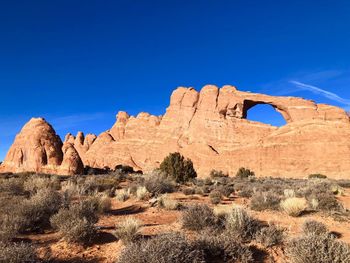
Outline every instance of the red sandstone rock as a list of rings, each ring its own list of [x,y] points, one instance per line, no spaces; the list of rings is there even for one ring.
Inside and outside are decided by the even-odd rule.
[[[41,173],[66,174],[79,174],[83,172],[79,163],[80,158],[78,154],[72,158],[73,153],[73,149],[68,149],[62,152],[62,142],[58,135],[57,136],[51,125],[46,122],[43,118],[32,118],[22,129],[16,137],[14,142],[7,154],[3,163],[0,167],[0,172],[28,172],[26,171]],[[64,164],[64,169],[61,169],[62,160]],[[74,163],[69,161],[74,159]]]
[[[350,156],[350,121],[345,111],[340,108],[294,97],[278,97],[239,91],[234,87],[226,85],[220,89],[212,85],[207,85],[199,92],[191,88],[180,87],[173,92],[169,106],[164,116],[154,116],[147,113],[140,113],[136,118],[124,112],[118,113],[116,122],[111,130],[104,132],[97,137],[80,133],[75,137],[67,134],[65,143],[70,143],[72,148],[76,150],[85,165],[101,168],[106,167],[114,168],[117,164],[125,164],[146,171],[156,168],[167,154],[177,151],[192,159],[200,177],[208,176],[211,169],[218,169],[233,175],[241,167],[246,167],[255,171],[257,175],[270,176],[304,177],[312,173],[323,173],[334,178],[347,178],[350,171],[350,164],[348,160]],[[26,144],[23,139],[16,139],[7,156],[1,169],[11,171],[34,169],[39,169],[46,162],[29,160],[24,168],[19,149],[25,148],[29,151],[36,149],[34,144]],[[283,128],[246,120],[248,110],[258,104],[269,104],[282,114],[287,123]],[[52,155],[62,156],[55,161],[64,160],[58,146],[54,148]],[[48,130],[43,129],[36,131],[37,137],[44,136],[38,133],[46,134]],[[56,146],[54,135],[47,139]],[[42,147],[37,152],[42,155]],[[73,150],[69,154],[76,156]],[[67,169],[73,173],[73,169]]]

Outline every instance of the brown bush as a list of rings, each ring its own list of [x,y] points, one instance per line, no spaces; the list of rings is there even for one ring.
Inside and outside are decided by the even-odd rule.
[[[307,235],[292,239],[289,243],[287,247],[287,253],[290,259],[290,262],[295,263],[315,262],[320,263],[342,263],[349,262],[350,256],[350,246],[333,238],[328,235]]]
[[[93,203],[85,202],[81,202],[77,204],[73,204],[68,208],[63,208],[56,214],[51,218],[51,223],[54,228],[57,228],[65,240],[69,242],[73,242],[84,243],[91,241],[95,234],[96,230],[94,225],[98,219],[96,209]]]
[[[0,241],[0,262],[3,263],[16,263],[33,262],[37,262],[36,259],[37,259],[34,247],[32,245],[25,243],[1,243]]]
[[[221,192],[217,190],[213,190],[215,191],[210,192],[209,196],[211,203],[217,205],[215,204],[219,204],[221,202],[222,196]]]
[[[251,209],[256,211],[271,210],[277,210],[280,208],[280,204],[281,198],[277,195],[271,192],[258,192],[254,194],[253,195],[250,202],[250,207]]]
[[[278,227],[274,225],[270,225],[270,226],[262,228],[257,234],[256,237],[257,242],[258,242],[265,246],[266,247],[272,247],[278,245],[282,243],[284,238],[285,230],[284,228]]]
[[[191,206],[182,213],[182,224],[183,228],[190,230],[199,231],[206,228],[215,226],[217,219],[212,209],[210,208],[206,205],[201,205],[198,204]]]
[[[235,207],[226,217],[225,227],[227,231],[238,239],[240,239],[245,242],[247,242],[251,241],[260,230],[261,230],[262,226],[261,222],[250,216],[244,209],[239,207]]]
[[[183,235],[176,233],[171,233],[169,234],[163,234],[150,239],[146,239],[139,242],[129,244],[121,253],[120,257],[118,258],[117,263],[144,263],[148,262],[157,263],[163,263],[167,262],[176,263],[187,263],[204,262],[202,250],[194,248],[188,240]]]
[[[203,250],[205,259],[205,262],[236,262],[247,263],[254,262],[253,254],[250,248],[237,241],[234,237],[226,232],[226,233],[219,234],[214,232],[202,232],[199,238],[194,241],[193,245],[199,250]]]
[[[304,234],[307,235],[311,234],[320,235],[329,233],[328,228],[323,223],[313,220],[308,220],[303,223],[302,228]]]

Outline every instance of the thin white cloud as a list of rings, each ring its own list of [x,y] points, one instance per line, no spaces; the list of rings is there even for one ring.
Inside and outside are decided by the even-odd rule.
[[[293,81],[295,80],[289,82],[293,84],[297,87],[297,88],[310,91],[314,93],[325,97],[336,102],[346,105],[350,105],[350,100],[348,99],[343,98],[334,93],[318,87],[300,82],[298,81]]]

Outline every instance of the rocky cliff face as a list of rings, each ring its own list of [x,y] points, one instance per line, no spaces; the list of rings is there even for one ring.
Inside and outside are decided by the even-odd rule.
[[[350,156],[350,121],[344,110],[330,105],[317,104],[312,101],[291,97],[277,97],[238,91],[234,86],[225,86],[220,89],[216,86],[207,85],[199,92],[191,88],[180,87],[173,92],[169,106],[164,116],[154,116],[147,113],[140,113],[136,118],[124,112],[118,112],[116,122],[112,128],[96,137],[90,134],[85,137],[81,132],[75,137],[69,134],[65,137],[65,145],[69,145],[71,151],[62,151],[60,141],[51,128],[26,128],[32,121],[28,123],[17,137],[0,169],[4,171],[33,170],[46,171],[50,166],[58,167],[59,172],[78,173],[81,169],[78,159],[86,166],[101,168],[106,167],[112,168],[119,164],[126,164],[145,171],[151,170],[158,166],[167,154],[177,151],[192,159],[200,176],[207,176],[211,169],[219,169],[234,175],[239,167],[247,167],[255,171],[257,175],[274,176],[304,177],[311,173],[323,173],[336,178],[346,178],[350,172],[350,164],[348,160]],[[246,120],[248,110],[258,104],[269,104],[282,114],[287,123],[283,128]],[[36,152],[37,158],[22,158],[24,152]],[[35,138],[31,144],[27,142],[26,138]],[[67,162],[74,167],[67,168]],[[64,154],[69,154],[70,158],[65,158]],[[63,170],[62,161],[66,159]]]

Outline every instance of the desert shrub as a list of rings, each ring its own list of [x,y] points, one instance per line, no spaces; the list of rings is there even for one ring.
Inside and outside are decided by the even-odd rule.
[[[183,194],[187,195],[191,195],[195,194],[195,189],[188,187],[187,187],[182,190]]]
[[[246,168],[242,167],[237,171],[236,176],[236,178],[243,179],[249,178],[255,176],[255,173],[252,171]]]
[[[327,235],[306,235],[291,240],[288,245],[286,251],[290,259],[290,263],[303,263],[307,262],[328,263],[342,263],[349,262],[350,258],[350,246]]]
[[[160,170],[162,171],[168,176],[173,179],[178,183],[183,183],[188,181],[197,177],[197,174],[193,167],[193,162],[189,159],[185,159],[180,153],[176,152],[177,153],[172,153],[167,156],[160,165]]]
[[[24,182],[24,190],[29,192],[31,193],[35,193],[39,191],[39,190],[46,189],[59,190],[60,188],[60,182],[57,176],[41,176],[37,175],[35,176],[31,176],[27,178]]]
[[[5,193],[11,195],[22,195],[25,193],[24,186],[24,179],[22,178],[7,178],[9,179],[3,178],[5,179],[0,179],[0,191],[3,195]]]
[[[62,204],[62,196],[57,192],[50,189],[41,189],[28,199],[24,200],[22,204],[19,205],[17,213],[17,217],[20,231],[40,231],[50,226],[50,217],[57,212],[60,208]]]
[[[310,179],[325,179],[328,177],[322,174],[311,174],[307,177]]]
[[[115,167],[115,171],[118,171],[124,174],[127,174],[134,173],[134,171],[133,167],[126,165],[118,165]]]
[[[285,230],[284,228],[278,227],[272,224],[267,227],[264,227],[257,233],[256,238],[257,241],[266,247],[272,247],[278,245],[282,243],[284,238]]]
[[[210,178],[215,179],[213,178],[228,177],[228,174],[226,174],[222,171],[217,170],[213,169],[214,170],[211,170],[210,174]]]
[[[350,188],[350,180],[348,179],[340,179],[342,180],[337,180],[337,184],[341,187],[346,188]]]
[[[108,212],[111,208],[111,199],[108,195],[107,193],[97,193],[93,196],[91,196],[87,198],[84,202],[87,204],[87,203],[91,203],[88,205],[92,206],[95,211],[100,214]]]
[[[223,195],[221,196],[228,197],[232,194],[234,193],[234,187],[231,185],[220,185],[222,186],[218,186],[216,189]]]
[[[163,208],[167,210],[176,210],[180,208],[180,203],[177,201],[171,198],[166,194],[162,195],[158,198],[158,203],[159,207]]]
[[[212,204],[219,204],[221,202],[222,196],[221,192],[217,190],[213,190],[215,191],[212,191],[209,195],[210,200]]]
[[[284,191],[284,195],[287,199],[288,198],[296,197],[296,194],[294,190],[292,189],[285,189]]]
[[[175,187],[175,185],[173,181],[169,178],[165,177],[161,174],[152,174],[148,176],[145,179],[144,185],[146,188],[152,195],[157,196],[161,194],[170,193],[174,191]]]
[[[310,200],[315,199],[317,202],[317,209],[323,211],[337,211],[342,209],[342,208],[335,196],[333,194],[325,192],[318,192],[318,193],[311,195]]]
[[[208,178],[205,178],[203,182],[205,184],[203,185],[209,186],[213,185],[213,182],[211,178],[210,177],[206,177]]]
[[[0,262],[3,263],[14,263],[33,262],[37,262],[36,259],[37,259],[34,247],[30,244],[26,243],[4,243],[0,242]]]
[[[61,234],[66,241],[71,242],[85,243],[91,241],[95,235],[96,229],[94,225],[98,220],[97,212],[95,207],[93,203],[89,201],[85,202],[84,201],[76,204],[72,204],[69,208],[64,208],[60,209],[58,213],[51,217],[51,224],[54,228],[58,229]]]
[[[168,234],[163,234],[150,239],[141,240],[140,242],[131,243],[122,251],[120,256],[117,261],[117,263],[143,263],[147,262],[158,263],[163,263],[167,262],[176,263],[187,263],[204,262],[203,258],[203,254],[202,250],[196,250],[186,238],[186,237],[180,234],[176,233],[172,233]]]
[[[222,262],[238,262],[245,263],[254,262],[253,254],[250,248],[237,241],[234,237],[226,233],[219,234],[210,232],[203,232],[192,244],[199,250],[203,250],[205,259],[205,262],[217,262],[217,260],[222,260]]]
[[[251,189],[247,187],[244,188],[238,192],[238,196],[241,197],[246,198],[250,198],[252,197],[254,193],[253,189]]]
[[[250,202],[250,206],[252,210],[260,211],[267,210],[278,210],[281,199],[279,196],[271,192],[258,192],[253,195],[251,200]]]
[[[19,231],[20,227],[20,219],[17,214],[9,213],[7,214],[1,214],[0,217],[0,242],[6,242],[10,241],[16,236]]]
[[[198,231],[202,230],[206,228],[213,227],[217,221],[217,219],[212,209],[210,208],[206,205],[195,204],[195,205],[188,207],[188,209],[184,210],[182,214],[182,227],[189,230]]]
[[[150,194],[146,188],[147,187],[142,186],[140,187],[138,187],[136,191],[136,196],[138,200],[147,200],[150,196]]]
[[[308,220],[304,222],[302,226],[302,230],[305,235],[311,234],[320,235],[329,233],[328,228],[323,223],[313,220]]]
[[[130,194],[129,189],[119,189],[121,190],[116,190],[115,195],[116,199],[121,202],[124,202],[130,198]]]
[[[117,225],[115,230],[113,234],[125,244],[136,241],[140,236],[140,234],[141,222],[138,220],[134,218],[130,217],[128,217],[119,224]]]
[[[199,187],[197,185],[194,190],[195,194],[200,195],[202,195],[202,197],[205,193],[205,189],[203,189],[207,186],[203,186]]]
[[[262,224],[257,220],[249,215],[243,208],[239,207],[236,207],[226,216],[226,220],[225,225],[227,231],[237,238],[247,242],[251,241],[262,227]]]
[[[78,181],[81,186],[84,190],[84,194],[87,194],[95,192],[104,192],[108,191],[112,192],[116,189],[119,184],[121,180],[121,179],[116,176],[110,174],[108,175],[97,175],[87,176],[84,180],[80,180]]]
[[[300,216],[302,212],[304,212],[307,207],[306,202],[307,201],[303,198],[299,198],[293,197],[295,198],[288,198],[284,200],[281,201],[280,205],[282,210],[289,215],[295,217]]]

